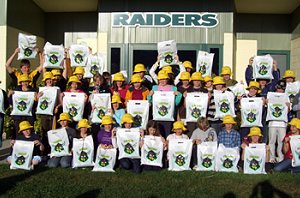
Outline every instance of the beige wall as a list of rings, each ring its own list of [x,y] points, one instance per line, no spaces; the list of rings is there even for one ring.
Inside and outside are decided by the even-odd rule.
[[[237,40],[236,43],[236,61],[235,76],[233,76],[237,81],[241,81],[245,82],[245,71],[247,66],[249,62],[249,58],[257,54],[257,41],[255,40]]]
[[[0,26],[0,36],[1,34],[0,41],[0,74],[0,80],[2,83],[0,84],[0,88],[4,89],[5,91],[6,87],[6,71],[5,67],[6,59],[6,36],[7,26]]]
[[[234,66],[233,56],[234,48],[234,40],[233,33],[224,33],[224,37],[223,54],[223,66],[229,66],[234,70],[233,66]]]
[[[296,79],[300,80],[300,38],[298,38],[291,41],[291,63],[290,68],[294,70],[296,74]]]

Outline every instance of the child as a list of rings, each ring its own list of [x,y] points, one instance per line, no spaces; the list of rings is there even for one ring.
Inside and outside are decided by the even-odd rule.
[[[208,91],[208,92],[212,93],[213,91],[213,80],[211,76],[205,76],[204,79],[205,87]]]
[[[233,79],[231,79],[232,74],[231,69],[229,66],[224,66],[222,67],[221,76],[223,77],[225,84],[226,82],[226,87],[233,86],[238,83],[237,82],[237,81]]]
[[[123,74],[119,72],[119,73],[114,74],[113,78],[113,82],[111,87],[110,90],[112,94],[117,94],[115,93],[119,94],[120,98],[121,98],[122,104],[124,104],[127,90],[128,90],[129,86],[127,84],[126,86],[125,78]]]
[[[79,131],[78,130],[77,138],[86,138],[89,134],[90,136],[90,131],[88,130],[92,127],[89,124],[88,120],[86,119],[82,119],[78,122],[78,126],[77,127]]]
[[[240,147],[241,144],[240,133],[233,129],[233,125],[237,124],[236,123],[234,119],[231,115],[226,115],[225,117],[224,115],[223,122],[224,128],[219,132],[218,139],[218,144],[223,144],[224,146],[229,148]]]
[[[190,86],[190,73],[188,72],[182,72],[179,79],[181,81],[181,85],[178,87],[178,91],[183,95]],[[186,110],[183,104],[184,104],[184,100],[181,100],[180,104],[178,106],[177,120],[184,120],[186,117]]]
[[[177,121],[173,123],[173,127],[172,131],[175,132],[167,136],[167,144],[170,140],[175,139],[188,139],[190,138],[186,135],[182,133],[187,130],[184,126],[184,123],[181,121]]]
[[[145,74],[147,70],[145,68],[144,64],[140,63],[139,63],[135,65],[134,68],[133,74],[139,74],[142,80],[142,86],[146,87],[149,90],[151,90],[153,85],[153,80],[150,75],[147,75]]]
[[[249,143],[254,144],[260,144],[264,142],[262,140],[263,136],[261,132],[261,129],[257,127],[251,127],[250,129],[250,133],[247,135],[248,139],[243,141],[243,142],[241,145],[242,151],[240,167],[243,167],[244,163],[245,148],[250,145],[249,144]],[[271,167],[270,163],[268,163],[270,159],[270,148],[267,144],[266,146],[266,156],[265,163],[266,161],[265,167],[265,169],[268,173],[271,169]],[[250,83],[251,85],[251,82]]]
[[[85,72],[83,67],[76,67],[74,73],[73,71],[73,75],[77,76],[78,80],[81,82],[79,86],[79,90],[80,89],[86,93],[87,94],[88,94],[89,86],[89,81],[87,79],[83,78],[84,74],[84,72]]]
[[[166,147],[166,142],[165,140],[161,135],[159,131],[158,125],[156,121],[150,120],[149,120],[146,127],[145,135],[149,136],[150,137],[160,137],[162,142],[163,142],[164,146],[164,150],[168,149]],[[143,170],[161,170],[161,167],[157,166],[143,165]],[[142,145],[145,143],[142,141],[141,145]]]
[[[190,73],[191,74],[193,70],[193,67],[191,62],[187,60],[188,61],[184,61],[183,64],[185,68],[186,72]]]
[[[128,88],[125,98],[127,104],[128,100],[146,100],[149,93],[149,91],[146,87],[142,86],[142,83],[143,81],[139,74],[133,74],[131,78],[131,86]]]
[[[108,149],[115,148],[116,146],[116,144],[114,140],[113,142],[113,137],[114,137],[116,132],[116,128],[113,128],[113,124],[114,124],[112,117],[108,115],[107,115],[102,118],[102,124],[100,125],[104,127],[100,129],[97,135],[97,145],[101,147],[101,148]]]
[[[32,162],[32,167],[39,164],[42,160],[40,154],[41,156],[41,153],[44,149],[44,145],[42,144],[40,139],[38,135],[34,133],[32,133],[33,126],[27,121],[22,121],[21,123],[20,121],[18,134],[16,140],[29,141],[33,141],[34,143],[33,155]],[[10,155],[7,159],[7,161],[10,165],[11,163],[11,157]],[[11,142],[12,147],[15,143],[15,140],[13,140]]]
[[[72,122],[72,121],[67,113],[61,113],[58,121],[61,126],[61,128],[65,128],[66,131],[68,136],[69,142],[69,148],[71,151],[73,143],[73,138],[77,137],[76,136],[76,132],[75,129],[68,127],[69,123]],[[71,166],[72,156],[70,155],[71,156],[53,157],[48,160],[48,167],[57,167],[60,165],[65,168],[69,167]]]
[[[288,170],[291,170],[292,173],[296,173],[300,172],[300,167],[292,167],[292,161],[293,157],[290,144],[290,136],[299,135],[300,135],[300,120],[296,118],[294,118],[290,123],[289,121],[290,128],[290,132],[287,134],[286,135],[283,141],[284,145],[283,143],[284,160],[275,166],[274,171],[276,172],[280,172]]]
[[[119,160],[120,164],[120,167],[125,169],[127,170],[131,170],[135,173],[140,173],[141,171],[140,159],[124,158],[123,158]],[[122,128],[131,129],[134,121],[132,115],[128,113],[127,113],[123,115],[121,125],[122,123]]]
[[[112,97],[112,101],[111,102],[112,108],[109,110],[115,122],[116,126],[117,127],[121,127],[121,122],[122,118],[125,113],[125,109],[123,107],[122,109],[122,104],[120,96],[118,94],[114,94]]]

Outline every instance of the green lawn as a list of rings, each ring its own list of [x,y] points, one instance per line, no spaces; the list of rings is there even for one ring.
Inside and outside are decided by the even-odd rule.
[[[165,170],[160,172],[144,172],[138,175],[132,173],[128,171],[118,169],[115,173],[109,173],[91,172],[91,169],[65,169],[59,168],[49,169],[45,167],[38,168],[33,171],[13,170],[9,170],[8,165],[0,165],[0,196],[3,197],[136,197],[218,197],[250,197],[256,188],[260,194],[262,193],[268,197],[272,197],[272,193],[279,195],[274,197],[300,197],[300,174],[282,173],[277,173],[266,175],[245,175],[241,173],[194,172],[196,171],[182,172],[170,172]]]

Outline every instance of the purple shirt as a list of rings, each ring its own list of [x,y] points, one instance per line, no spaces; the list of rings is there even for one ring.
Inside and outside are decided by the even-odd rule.
[[[99,146],[101,144],[112,145],[112,132],[110,131],[111,132],[107,132],[103,129],[102,129],[98,132],[97,136],[97,140]]]

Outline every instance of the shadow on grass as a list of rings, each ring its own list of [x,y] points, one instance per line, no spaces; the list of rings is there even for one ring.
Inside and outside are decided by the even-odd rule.
[[[93,189],[95,190],[91,190],[77,196],[75,197],[78,198],[84,198],[88,197],[90,198],[94,198],[98,197],[98,196],[102,190],[103,189]]]
[[[34,175],[36,175],[49,169],[45,167],[38,167],[38,168],[32,171],[25,172],[25,173],[8,177],[0,179],[0,183],[1,185],[0,190],[0,194],[4,194],[8,191],[14,188],[18,182],[22,182],[30,177]]]
[[[253,188],[252,193],[250,196],[250,198],[262,197],[263,198],[271,198],[275,197],[286,198],[291,198],[291,196],[280,190],[274,187],[270,182],[266,180],[266,181],[261,182],[259,183]]]

